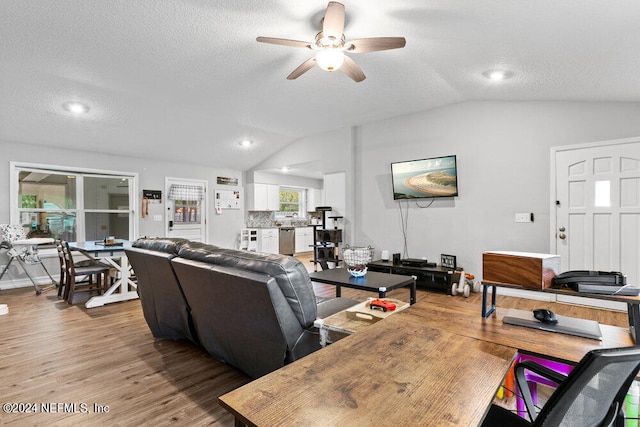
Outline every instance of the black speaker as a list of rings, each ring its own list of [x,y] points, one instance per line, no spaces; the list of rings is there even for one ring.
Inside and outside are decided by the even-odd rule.
[[[401,262],[401,254],[399,253],[394,253],[393,256],[393,264],[400,264]]]

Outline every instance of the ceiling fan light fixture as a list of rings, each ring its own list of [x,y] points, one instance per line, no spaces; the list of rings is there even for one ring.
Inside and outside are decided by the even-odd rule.
[[[336,36],[337,35],[327,35],[321,31],[316,35],[315,44],[316,48],[342,48],[345,43],[345,38],[344,34]]]
[[[337,1],[329,1],[325,14],[322,20],[322,30],[316,34],[314,42],[260,36],[256,38],[257,42],[292,47],[309,49],[315,52],[314,56],[308,59],[297,67],[287,76],[287,80],[294,80],[310,70],[317,65],[325,71],[333,71],[340,69],[355,82],[362,82],[366,77],[360,68],[350,56],[345,55],[345,51],[356,54],[402,48],[406,45],[405,37],[376,37],[353,39],[347,45],[344,32],[345,22],[345,6]]]
[[[342,65],[344,61],[344,54],[341,50],[328,48],[330,49],[323,49],[318,51],[315,56],[316,61],[319,67],[326,71],[330,72],[339,69]]]

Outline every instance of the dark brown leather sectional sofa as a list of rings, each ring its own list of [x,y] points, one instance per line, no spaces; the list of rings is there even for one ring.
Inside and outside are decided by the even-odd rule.
[[[237,368],[255,379],[321,348],[317,330],[313,325],[315,318],[323,318],[358,303],[347,298],[317,299],[306,269],[295,257],[227,249],[183,239],[144,238],[138,240],[126,252],[138,280],[138,291],[144,316],[154,337],[166,339],[187,339],[201,346],[214,357]]]

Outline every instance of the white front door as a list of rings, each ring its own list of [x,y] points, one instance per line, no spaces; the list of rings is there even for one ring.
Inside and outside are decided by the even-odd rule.
[[[628,284],[640,287],[640,138],[629,139],[555,148],[552,152],[552,160],[555,164],[555,189],[552,188],[552,197],[555,201],[555,216],[552,220],[552,251],[561,256],[562,271],[578,270],[620,271],[627,275]]]
[[[165,178],[166,209],[165,223],[166,229],[166,236],[184,238],[194,241],[207,242],[206,229],[207,185],[207,181],[179,179],[177,178]]]

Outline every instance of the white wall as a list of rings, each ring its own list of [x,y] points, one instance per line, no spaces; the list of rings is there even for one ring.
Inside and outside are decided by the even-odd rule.
[[[344,171],[351,167],[351,159],[350,150],[352,137],[350,128],[345,128],[309,136],[298,140],[254,167],[248,172],[247,183],[254,183],[252,176],[255,171],[267,170],[273,168],[278,168],[286,165],[294,167],[298,165],[306,169],[327,173]]]
[[[161,190],[165,199],[164,182],[165,176],[190,179],[208,180],[208,216],[207,221],[209,242],[224,247],[235,247],[239,232],[243,226],[244,209],[236,210],[223,210],[221,215],[215,215],[213,191],[217,188],[236,189],[243,191],[242,171],[227,169],[216,169],[184,164],[178,164],[130,157],[125,154],[121,156],[111,156],[88,151],[80,152],[19,143],[0,141],[0,151],[2,155],[0,162],[0,201],[0,223],[10,223],[9,205],[10,191],[9,179],[10,175],[10,161],[58,165],[62,166],[133,172],[138,173],[139,178],[136,211],[140,236],[164,236],[165,230],[164,221],[153,221],[154,214],[166,214],[165,205],[151,205],[148,218],[140,218],[141,193],[143,189]],[[238,178],[239,186],[221,186],[216,184],[218,176]],[[6,262],[4,256],[0,260],[0,265]],[[49,271],[57,272],[55,268]],[[8,280],[4,277],[3,282]]]
[[[323,189],[323,181],[320,179],[311,178],[286,174],[280,174],[260,172],[256,171],[253,175],[253,182],[255,183],[279,185],[319,189]]]
[[[403,253],[403,244],[399,207],[408,208],[408,257],[424,257],[439,262],[440,253],[457,255],[459,264],[480,278],[482,272],[482,252],[488,250],[514,250],[548,253],[550,246],[549,236],[550,212],[550,147],[577,143],[640,136],[640,103],[490,102],[468,102],[420,113],[363,125],[355,133],[355,190],[353,196],[357,207],[354,222],[354,244],[375,246],[378,256],[381,249]],[[435,200],[429,208],[419,208],[415,202],[393,202],[390,172],[390,162],[424,158],[452,154],[458,155],[459,197]],[[535,222],[530,224],[515,224],[514,217],[515,212],[534,212]],[[426,207],[429,203],[428,199],[418,203]]]

